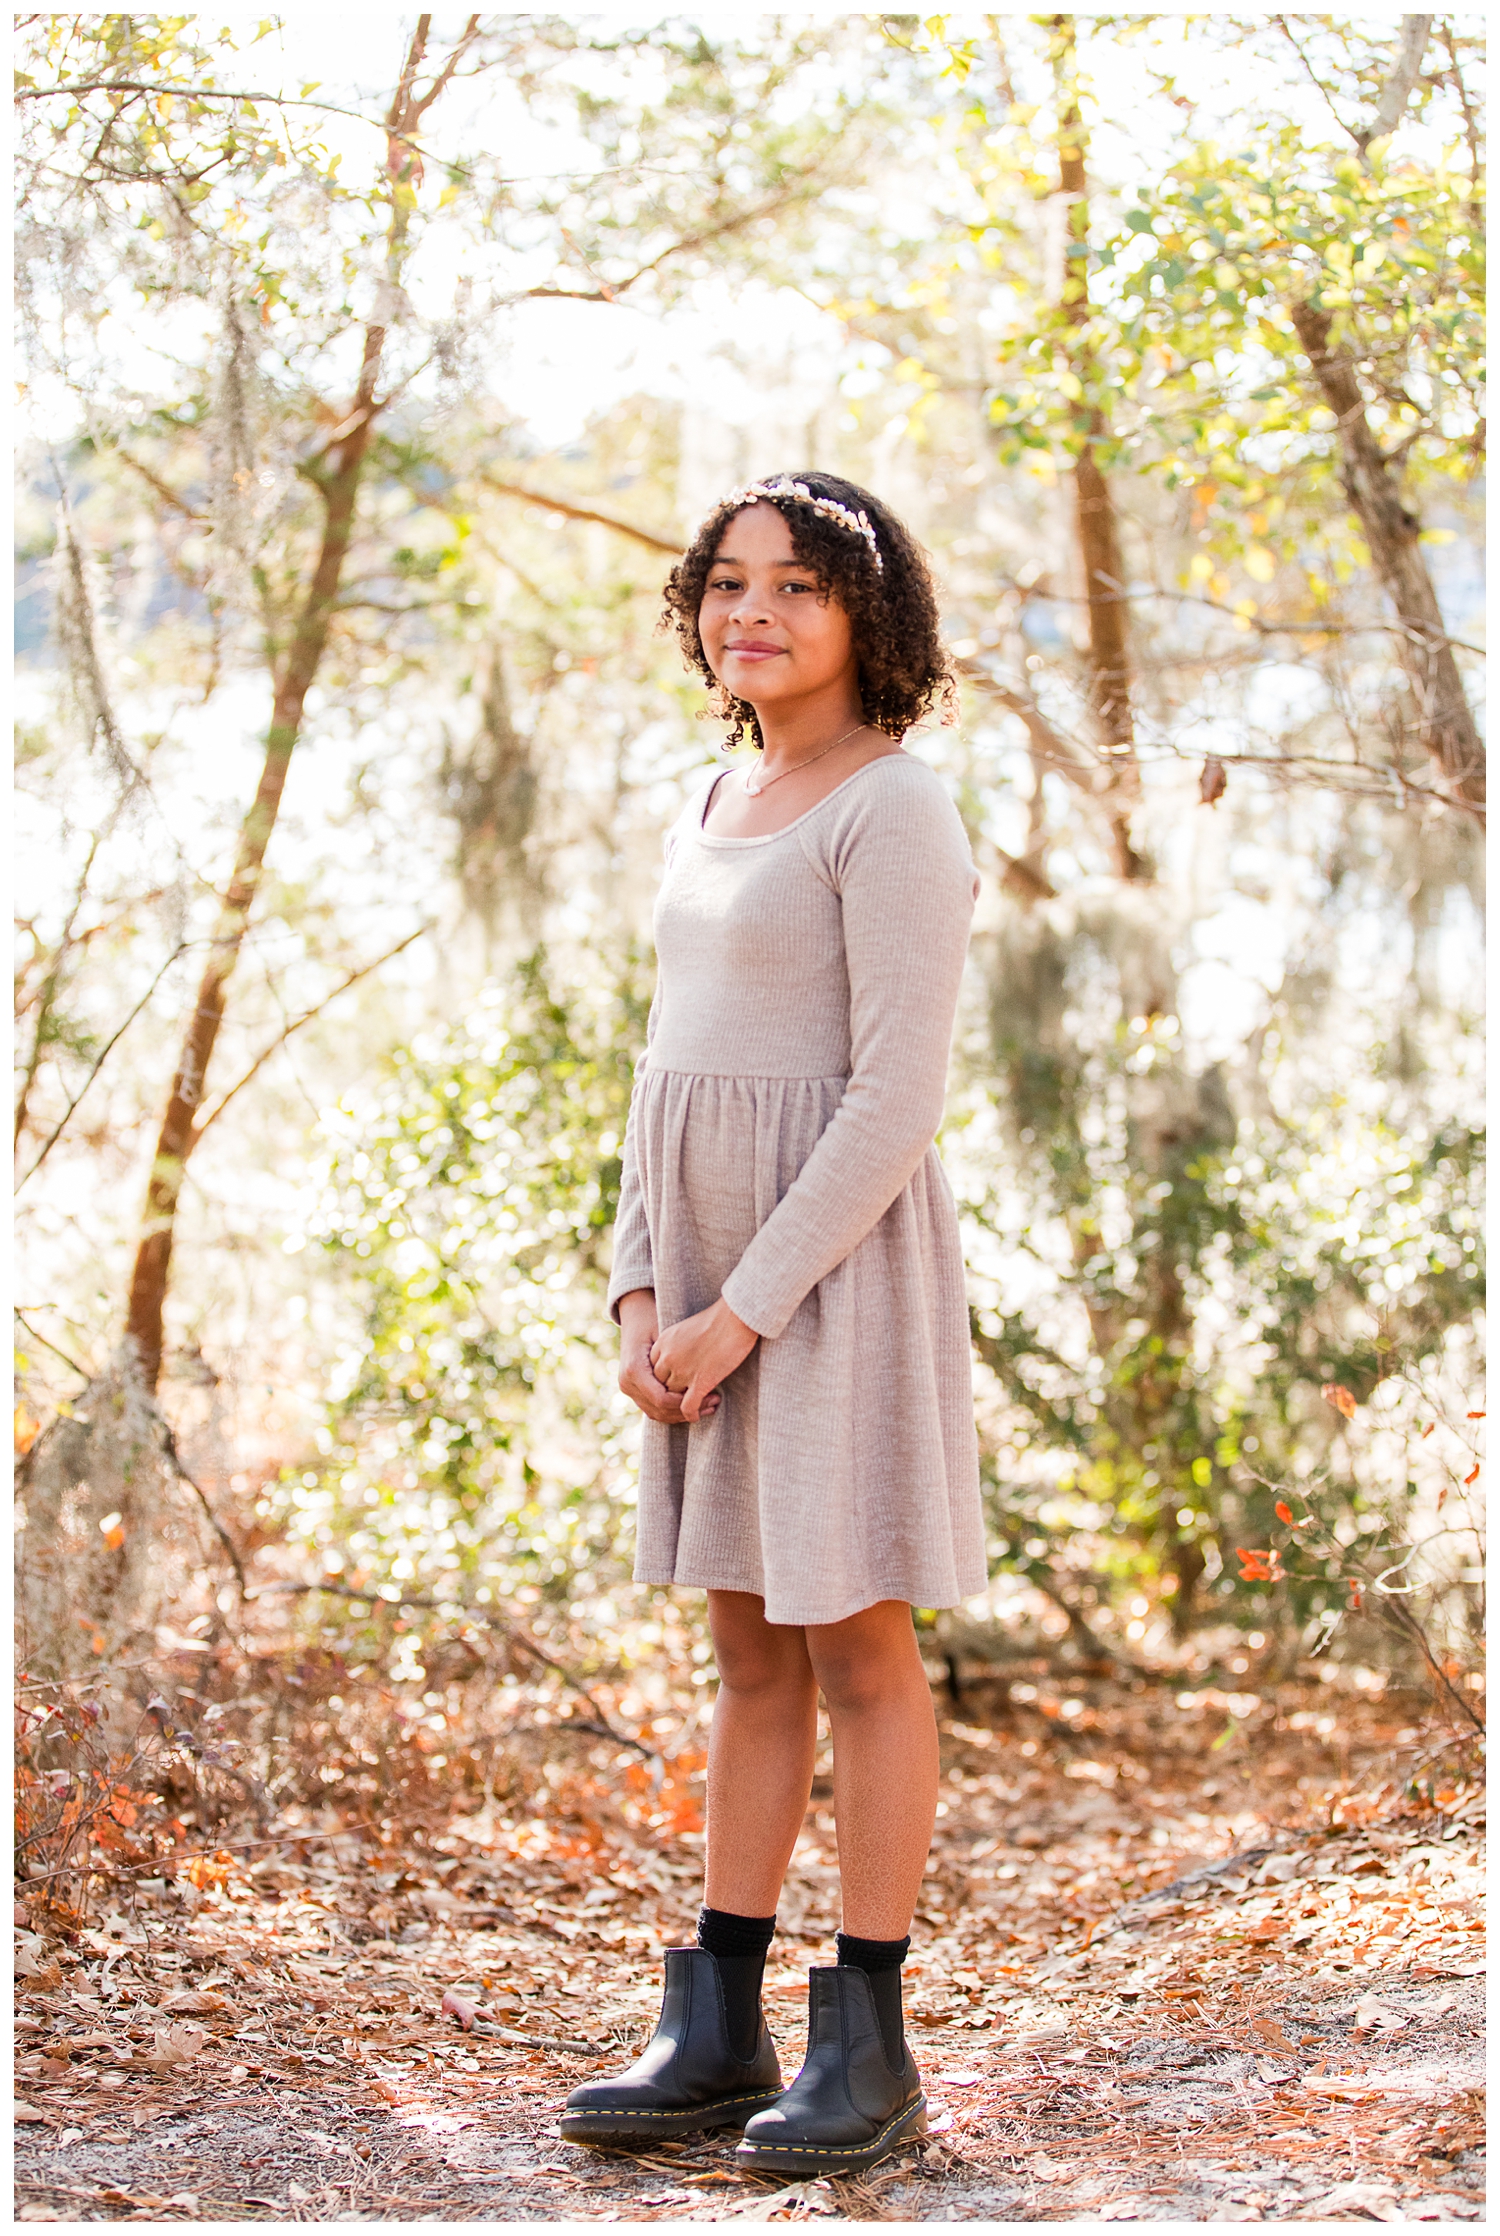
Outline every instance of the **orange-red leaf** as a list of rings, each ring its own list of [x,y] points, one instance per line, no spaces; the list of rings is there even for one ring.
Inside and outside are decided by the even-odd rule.
[[[1278,1501],[1274,1510],[1277,1518],[1286,1524],[1290,1524],[1294,1521],[1293,1511],[1285,1501]]]
[[[1324,1400],[1333,1406],[1347,1419],[1352,1419],[1357,1408],[1357,1402],[1348,1388],[1344,1385],[1332,1383],[1322,1386],[1321,1393]]]

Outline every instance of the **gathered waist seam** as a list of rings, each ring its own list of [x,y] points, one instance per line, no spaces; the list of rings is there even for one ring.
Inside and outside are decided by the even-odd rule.
[[[723,1079],[744,1081],[754,1084],[828,1084],[846,1086],[852,1074],[848,1073],[830,1074],[769,1074],[756,1072],[687,1070],[648,1063],[639,1074],[642,1079],[657,1078],[673,1078],[691,1080]]]

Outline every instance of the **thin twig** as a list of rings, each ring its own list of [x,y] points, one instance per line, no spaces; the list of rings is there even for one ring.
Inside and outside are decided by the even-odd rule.
[[[32,1338],[50,1350],[87,1384],[93,1380],[93,1376],[48,1338],[33,1327],[19,1308],[13,1308],[14,1316]]]
[[[568,519],[604,526],[657,552],[674,557],[681,556],[683,546],[618,518],[522,486],[500,481],[487,473],[477,477],[483,485],[500,494],[519,499]]]
[[[209,1126],[221,1115],[228,1103],[248,1085],[271,1056],[301,1027],[314,1019],[345,991],[384,965],[433,928],[430,924],[423,924],[378,958],[352,972],[316,1004],[287,1023],[281,1033],[261,1052],[243,1075],[198,1122],[194,1130],[194,1146]]]
[[[57,1142],[115,1046],[149,1002],[163,979],[176,960],[194,943],[180,941],[166,959],[141,998],[103,1047],[79,1089],[70,1101],[34,1160],[17,1184],[17,1193],[33,1178]]]
[[[228,1531],[215,1512],[203,1488],[187,1471],[180,1458],[173,1429],[163,1416],[157,1415],[162,1435],[164,1452],[179,1478],[195,1492],[213,1529],[225,1548],[235,1573],[242,1602],[247,1599],[248,1585],[241,1557]]]

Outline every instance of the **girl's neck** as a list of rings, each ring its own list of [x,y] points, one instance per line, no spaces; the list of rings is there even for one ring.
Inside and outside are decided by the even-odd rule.
[[[756,709],[763,746],[762,768],[767,775],[791,768],[847,735],[865,727],[866,719],[858,697],[840,692],[794,708]]]

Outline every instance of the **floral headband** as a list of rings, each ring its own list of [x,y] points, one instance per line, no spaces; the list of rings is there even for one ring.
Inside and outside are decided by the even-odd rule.
[[[807,504],[815,511],[838,522],[843,528],[863,538],[870,550],[877,572],[883,574],[883,562],[872,523],[864,510],[855,512],[835,499],[814,495],[805,483],[780,475],[768,480],[748,484],[729,492],[720,502],[720,509],[728,507],[738,508],[760,499],[775,501],[788,499]]]

